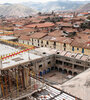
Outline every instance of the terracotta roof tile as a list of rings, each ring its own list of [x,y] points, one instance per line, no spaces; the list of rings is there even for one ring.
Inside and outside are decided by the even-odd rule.
[[[85,14],[90,14],[89,12],[83,12],[79,14],[87,15]]]
[[[21,35],[19,39],[22,40],[30,40],[30,36],[22,35]]]
[[[14,30],[14,33],[17,34],[28,34],[30,32],[34,32],[35,30],[36,29],[28,28],[23,28],[19,30]]]
[[[72,27],[72,24],[70,23],[62,22],[58,22],[55,24],[59,25],[64,26]]]
[[[58,30],[48,33],[49,36],[56,37],[60,37],[62,33],[62,31]]]
[[[64,28],[63,30],[67,32],[77,32],[77,30],[76,29],[68,28]]]
[[[48,33],[43,33],[37,32],[39,33],[35,33],[30,36],[30,38],[40,39],[48,35],[46,34]]]
[[[82,32],[84,33],[89,33],[90,35],[90,29],[87,29]]]
[[[31,28],[40,27],[38,28],[46,27],[50,27],[54,26],[54,24],[49,22],[44,23],[34,24],[27,25],[26,27]]]
[[[69,44],[73,41],[72,40],[71,38],[63,37],[57,37],[47,36],[41,39],[43,39],[44,40],[57,42]]]

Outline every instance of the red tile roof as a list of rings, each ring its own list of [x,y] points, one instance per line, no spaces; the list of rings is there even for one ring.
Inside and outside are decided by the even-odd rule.
[[[88,12],[84,12],[79,14],[84,14],[82,15],[90,14]]]
[[[30,38],[40,39],[48,35],[46,34],[48,33],[43,33],[37,32],[39,33],[35,33],[30,36]]]
[[[31,28],[39,27],[40,28],[46,27],[50,27],[54,26],[54,24],[49,22],[44,23],[34,24],[27,25],[26,27]]]
[[[83,33],[90,33],[90,29],[87,29],[82,32]]]
[[[28,28],[23,28],[20,30],[14,30],[14,33],[17,34],[22,34],[20,35],[24,34],[28,34],[30,32],[34,32],[35,30],[36,29]]]
[[[63,30],[67,32],[77,32],[77,30],[76,29],[68,28],[64,28]]]
[[[90,45],[88,45],[87,41],[89,40],[88,37],[84,37],[86,36],[82,34],[82,36],[80,38],[76,37],[74,39],[71,44],[71,46],[74,46],[80,48],[90,49]]]
[[[72,24],[70,23],[62,22],[58,22],[55,24],[59,25],[64,26],[72,27]]]
[[[41,39],[43,40],[50,41],[63,43],[69,44],[73,41],[72,40],[71,38],[63,37],[57,37],[47,36]]]
[[[60,37],[62,33],[62,31],[61,30],[58,30],[48,33],[49,36],[56,37]]]
[[[22,35],[21,35],[19,39],[22,40],[30,40],[30,36]]]

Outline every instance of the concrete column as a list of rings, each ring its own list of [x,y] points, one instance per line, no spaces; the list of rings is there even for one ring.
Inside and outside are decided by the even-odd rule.
[[[29,68],[25,67],[27,68],[24,68],[24,77],[25,81],[24,79],[25,83],[25,87],[29,86],[29,78],[30,80],[29,75]]]
[[[2,70],[2,58],[0,61],[0,67]]]
[[[0,96],[2,96],[2,92],[1,85],[1,77],[2,77],[0,73]],[[0,72],[1,74],[1,70]]]
[[[72,69],[74,69],[74,64],[72,64]]]
[[[64,62],[62,60],[62,67],[64,67]]]
[[[25,81],[24,74],[24,68],[21,69],[22,77],[22,87],[25,88],[25,82],[24,79]]]

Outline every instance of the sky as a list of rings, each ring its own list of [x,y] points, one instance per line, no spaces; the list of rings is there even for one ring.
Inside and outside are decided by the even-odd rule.
[[[58,1],[56,0],[0,0],[0,4],[7,3],[18,3],[31,1],[36,2],[42,2],[42,3],[50,1]],[[88,1],[86,0],[78,0],[81,1]],[[78,1],[76,0],[71,0],[74,1]],[[61,1],[62,0],[60,0],[60,1]]]

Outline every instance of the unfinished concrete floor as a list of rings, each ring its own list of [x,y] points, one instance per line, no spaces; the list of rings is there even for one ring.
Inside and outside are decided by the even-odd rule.
[[[44,75],[43,74],[44,79],[48,81],[49,83],[54,84],[61,84],[69,80],[70,79],[66,77],[69,76],[67,74],[63,74],[60,72],[53,70],[55,71],[51,71],[51,72]]]

